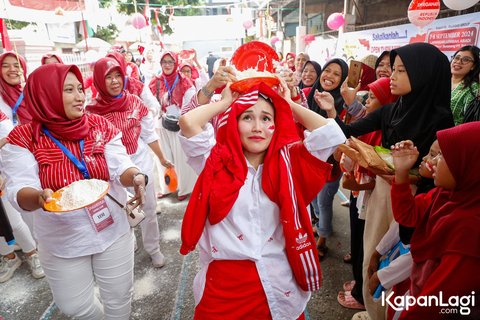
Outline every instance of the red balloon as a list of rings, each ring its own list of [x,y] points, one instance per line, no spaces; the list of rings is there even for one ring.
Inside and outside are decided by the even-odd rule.
[[[408,17],[410,22],[415,25],[419,27],[423,27],[429,24],[435,20],[439,13],[440,7],[440,0],[412,0],[408,8]]]
[[[144,16],[140,13],[137,13],[132,16],[132,24],[134,28],[139,29],[146,27],[146,20]]]
[[[307,34],[306,36],[305,34],[304,40],[306,44],[308,44],[314,41],[315,40],[315,36],[311,34]]]

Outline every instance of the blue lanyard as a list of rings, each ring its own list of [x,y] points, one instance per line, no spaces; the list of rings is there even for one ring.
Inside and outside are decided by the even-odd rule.
[[[90,179],[90,175],[89,175],[83,155],[84,147],[84,141],[82,138],[80,141],[80,152],[82,156],[81,160],[77,159],[70,150],[67,149],[61,142],[51,135],[51,134],[46,128],[42,128],[42,130],[62,151],[74,164],[80,171],[85,179]]]
[[[24,97],[23,91],[18,98],[13,108],[12,109],[12,121],[15,126],[18,122],[17,117],[17,111]]]
[[[167,81],[165,77],[164,80],[164,81],[166,88],[167,86],[168,94],[168,98],[170,101],[172,93],[179,80],[179,76],[178,73],[172,86],[172,87],[169,86]]]
[[[124,84],[123,88],[125,91],[128,83],[128,76],[125,76],[124,79]]]

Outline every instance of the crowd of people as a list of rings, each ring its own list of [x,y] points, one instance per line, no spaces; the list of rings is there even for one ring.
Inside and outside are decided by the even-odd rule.
[[[0,236],[0,283],[10,280],[22,262],[20,249],[35,279],[46,277],[57,306],[64,313],[78,319],[130,319],[133,286],[134,253],[137,246],[125,206],[134,209],[142,208],[145,218],[140,224],[143,246],[156,269],[164,266],[155,202],[173,192],[179,201],[188,201],[182,225],[180,253],[187,254],[198,247],[201,265],[193,284],[196,319],[267,319],[305,319],[304,311],[313,291],[320,289],[322,277],[320,261],[329,256],[328,238],[333,233],[333,199],[340,187],[350,191],[350,249],[343,261],[352,265],[352,275],[339,290],[337,300],[342,307],[361,310],[352,319],[447,319],[450,315],[441,313],[441,305],[391,305],[378,297],[390,295],[409,301],[426,296],[472,298],[466,318],[480,318],[476,289],[480,288],[480,279],[473,274],[480,265],[479,171],[475,170],[480,119],[469,117],[479,98],[480,49],[474,45],[460,48],[449,60],[435,45],[416,43],[362,58],[360,79],[355,87],[349,86],[349,64],[337,57],[322,66],[303,52],[287,54],[277,65],[278,86],[256,83],[239,93],[230,86],[237,81],[237,69],[225,59],[210,59],[208,66],[200,64],[195,53],[187,58],[173,51],[163,51],[157,63],[152,49],[144,51],[144,59],[135,61],[132,52],[117,47],[90,66],[92,74],[85,78],[77,66],[64,64],[60,54],[48,54],[41,58],[42,65],[27,76],[26,61],[15,51],[0,54],[0,168],[2,175],[2,204],[10,222],[18,246],[10,245]],[[109,193],[90,206],[61,215],[45,209],[55,191],[82,179],[97,179],[109,182]],[[357,137],[366,144],[391,149],[394,171],[387,173],[366,168],[340,151],[339,144],[351,145],[351,137]],[[174,168],[179,182],[175,191],[165,183],[164,171]],[[92,100],[87,102],[85,90],[92,90]],[[98,285],[100,298],[93,292]]]

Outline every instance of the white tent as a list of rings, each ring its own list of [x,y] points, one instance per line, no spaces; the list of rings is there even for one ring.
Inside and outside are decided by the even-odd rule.
[[[99,38],[91,37],[81,41],[76,44],[75,45],[76,48],[81,49],[85,49],[87,44],[89,49],[95,48],[93,49],[109,49],[111,46],[111,44]]]

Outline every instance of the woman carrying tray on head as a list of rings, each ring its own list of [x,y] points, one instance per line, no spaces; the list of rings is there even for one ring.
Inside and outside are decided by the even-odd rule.
[[[146,178],[132,162],[121,142],[121,134],[111,123],[101,116],[84,113],[85,96],[83,90],[83,80],[79,69],[74,65],[50,64],[38,68],[30,75],[25,88],[25,101],[32,118],[30,123],[15,127],[8,137],[8,143],[1,151],[5,173],[9,187],[7,191],[9,198],[19,210],[32,211],[34,218],[34,229],[39,245],[39,255],[56,304],[62,312],[78,319],[129,319],[133,286],[133,237],[124,210],[107,197],[102,198],[95,205],[62,214],[48,212],[42,209],[45,203],[50,201],[53,192],[79,180],[94,178],[110,182],[109,193],[121,203],[127,203],[126,187],[134,187],[135,193],[132,203],[143,204]],[[94,289],[95,284],[99,286],[101,301],[96,297]]]
[[[111,122],[117,128],[122,132],[122,141],[133,162],[137,165],[149,176],[153,176],[153,158],[150,152],[149,148],[155,153],[163,166],[168,167],[172,166],[170,162],[164,158],[160,145],[158,136],[155,131],[154,118],[148,113],[148,109],[141,99],[123,89],[123,82],[125,78],[124,69],[112,58],[103,58],[96,62],[94,73],[94,84],[98,91],[97,99],[92,104],[87,106],[87,111],[101,115]],[[144,248],[150,256],[154,267],[163,267],[165,259],[160,250],[160,235],[156,212],[156,197],[153,183],[147,186],[144,210],[146,218],[141,224],[142,238]]]
[[[320,289],[321,273],[310,221],[306,206],[321,188],[329,174],[331,166],[324,162],[345,138],[336,124],[291,101],[287,84],[282,82],[279,94],[263,83],[252,88],[235,100],[229,86],[224,89],[222,100],[190,110],[180,118],[181,131],[179,135],[190,164],[200,175],[187,208],[182,227],[182,245],[180,252],[185,255],[199,245],[201,268],[194,281],[194,292],[196,304],[195,319],[304,319],[303,312],[310,297],[310,292]],[[305,139],[302,144],[296,128],[294,118],[305,126]],[[221,118],[216,137],[209,120],[219,113]]]

